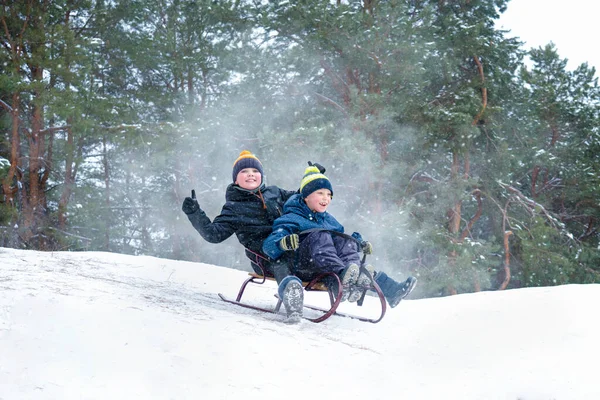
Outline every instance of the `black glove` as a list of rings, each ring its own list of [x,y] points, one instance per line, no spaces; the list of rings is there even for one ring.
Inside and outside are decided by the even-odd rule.
[[[295,251],[299,246],[299,235],[295,234],[291,234],[282,238],[279,242],[279,245],[282,250],[287,251]]]
[[[191,197],[186,197],[183,202],[182,207],[182,211],[187,214],[192,214],[199,210],[200,209],[199,204],[196,199],[196,197],[195,190],[191,190]]]
[[[326,171],[325,167],[324,167],[318,163],[313,163],[310,161],[308,161],[308,165],[311,166],[315,166],[319,170],[321,174],[324,174]]]

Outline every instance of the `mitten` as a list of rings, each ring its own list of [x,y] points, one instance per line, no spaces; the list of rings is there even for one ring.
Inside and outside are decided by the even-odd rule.
[[[299,235],[295,234],[291,234],[284,237],[279,241],[279,245],[282,250],[287,251],[292,251],[296,250],[299,246]]]
[[[364,254],[372,254],[373,250],[373,247],[371,243],[363,239],[361,234],[357,232],[353,232],[351,236],[355,239],[357,240],[361,249]]]
[[[200,209],[199,204],[196,199],[196,197],[195,190],[191,190],[191,197],[186,197],[183,202],[182,207],[182,211],[187,214],[192,214],[199,210]]]
[[[362,243],[361,241],[361,246],[363,253],[369,255],[373,253],[373,248],[372,244],[368,241],[363,241]]]
[[[326,171],[325,167],[318,163],[313,163],[310,161],[308,161],[308,165],[317,167],[317,168],[321,174],[324,174]]]

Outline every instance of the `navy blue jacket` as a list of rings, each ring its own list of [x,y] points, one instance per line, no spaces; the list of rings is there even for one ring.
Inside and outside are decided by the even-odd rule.
[[[283,210],[284,215],[276,219],[273,226],[273,231],[264,242],[262,247],[263,253],[267,255],[272,259],[278,259],[284,252],[279,246],[279,241],[284,237],[293,233],[298,233],[310,229],[320,228],[344,233],[344,227],[330,214],[326,212],[320,213],[311,211],[306,204],[300,194],[294,194],[285,204]]]
[[[261,186],[260,190],[250,191],[241,188],[237,185],[231,183],[226,190],[226,201],[219,215],[211,222],[203,210],[199,210],[187,216],[193,226],[205,240],[211,243],[221,243],[235,233],[239,242],[245,247],[257,253],[261,253],[262,244],[272,231],[272,226],[277,217],[282,215],[283,204],[296,192],[283,190],[275,186]]]

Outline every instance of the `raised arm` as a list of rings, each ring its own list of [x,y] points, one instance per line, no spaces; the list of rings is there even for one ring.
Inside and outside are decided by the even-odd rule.
[[[222,209],[221,214],[212,221],[208,218],[206,214],[200,207],[195,195],[195,191],[192,189],[192,196],[185,198],[182,206],[182,210],[187,216],[192,225],[200,234],[205,240],[211,243],[219,243],[225,240],[237,231],[237,225],[233,213],[228,209],[226,204]]]

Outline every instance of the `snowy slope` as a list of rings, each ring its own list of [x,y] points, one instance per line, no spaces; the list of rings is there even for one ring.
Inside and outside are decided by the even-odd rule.
[[[594,365],[600,357],[599,345],[600,321],[596,308],[600,301],[600,285],[576,285],[460,295],[447,298],[404,301],[376,325],[335,316],[320,324],[305,322],[296,327],[283,324],[281,315],[264,314],[223,303],[217,296],[218,291],[233,297],[247,273],[211,265],[97,252],[64,252],[46,253],[0,248],[0,400],[46,399],[262,399],[300,398],[304,393],[312,399],[507,399],[537,400],[600,399],[600,390]],[[274,305],[274,284],[268,284],[248,292],[257,304]],[[363,308],[344,303],[344,312],[376,314],[376,302],[370,297]],[[305,300],[320,303],[324,294],[309,293]]]

